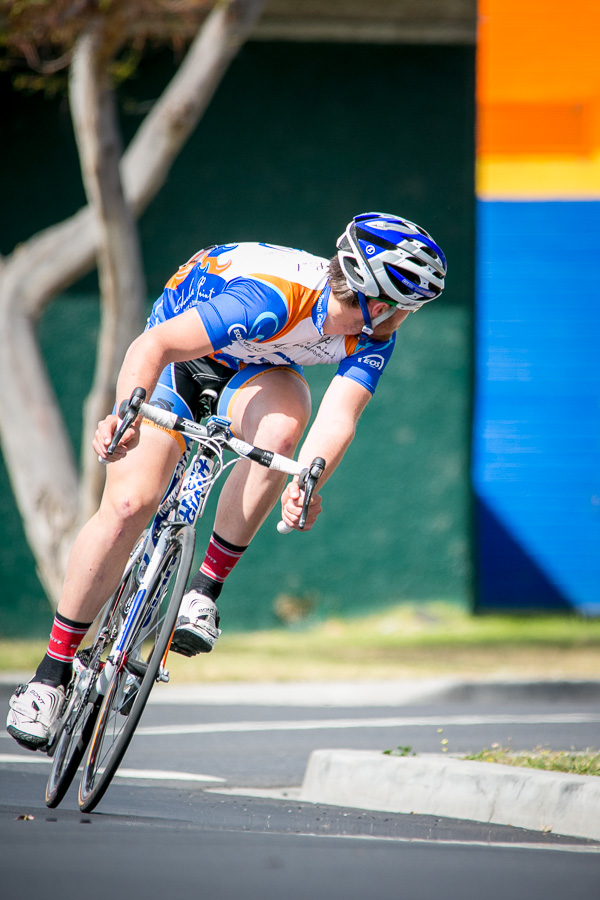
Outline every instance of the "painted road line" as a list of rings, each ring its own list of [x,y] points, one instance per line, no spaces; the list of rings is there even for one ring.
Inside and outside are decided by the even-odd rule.
[[[226,778],[202,774],[171,771],[121,768],[116,772],[115,777],[142,780],[176,781],[193,782],[216,783],[221,784],[226,782]],[[29,764],[34,763],[51,764],[52,760],[46,756],[41,756],[37,758],[32,758],[15,754],[0,754],[0,764]]]
[[[33,757],[15,754],[0,754],[0,764],[6,763],[43,764],[50,764],[52,761],[48,756],[39,756]]]
[[[154,770],[141,770],[126,768],[119,768],[116,773],[116,777],[135,779],[154,780],[185,781],[213,783],[225,783],[226,779],[221,777],[199,774],[172,771]]]
[[[600,723],[600,715],[569,713],[565,714],[527,714],[478,716],[474,715],[371,718],[261,721],[238,721],[155,726],[144,726],[137,729],[136,734],[148,736],[167,736],[189,734],[233,733],[279,731],[326,730],[378,728],[471,726],[504,724],[513,725],[552,725],[563,724],[567,725]]]
[[[554,843],[542,844],[538,843],[500,842],[469,840],[450,840],[396,836],[386,836],[342,834],[315,832],[295,832],[293,833],[285,833],[285,837],[296,838],[326,838],[330,840],[352,840],[372,842],[379,841],[427,845],[428,849],[437,848],[445,848],[454,849],[464,847],[479,847],[483,849],[494,850],[556,851],[584,854],[600,854],[600,846],[591,846],[563,843],[565,844]],[[265,834],[282,835],[282,832],[262,832]]]

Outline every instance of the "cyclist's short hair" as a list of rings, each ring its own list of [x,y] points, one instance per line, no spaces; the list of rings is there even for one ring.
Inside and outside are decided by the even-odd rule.
[[[350,287],[344,274],[337,255],[335,255],[330,260],[328,272],[328,282],[331,289],[335,296],[341,304],[350,307],[358,307],[359,303],[357,293]]]

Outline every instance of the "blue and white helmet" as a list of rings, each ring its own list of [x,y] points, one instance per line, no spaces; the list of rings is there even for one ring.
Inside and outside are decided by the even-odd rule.
[[[373,212],[355,216],[337,242],[338,258],[343,272],[349,285],[354,291],[372,298],[380,298],[401,309],[416,310],[442,293],[447,268],[446,259],[441,249],[426,231],[412,222],[395,215]]]

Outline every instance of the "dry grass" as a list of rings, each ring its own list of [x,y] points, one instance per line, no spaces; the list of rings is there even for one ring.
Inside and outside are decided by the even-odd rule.
[[[463,759],[497,763],[518,767],[532,768],[541,770],[580,775],[589,775],[600,776],[600,752],[590,749],[582,752],[574,751],[554,751],[537,746],[531,753],[523,752],[514,753],[510,748],[503,748],[497,745],[475,754],[464,757]]]
[[[253,633],[224,633],[214,653],[190,660],[171,654],[169,664],[174,682],[259,681],[413,679],[448,676],[470,679],[481,678],[559,678],[600,679],[600,620],[583,620],[575,616],[495,616],[475,617],[449,604],[433,603],[424,605],[405,605],[361,619],[336,620]],[[32,671],[45,651],[45,642],[2,641],[0,645],[0,671]]]

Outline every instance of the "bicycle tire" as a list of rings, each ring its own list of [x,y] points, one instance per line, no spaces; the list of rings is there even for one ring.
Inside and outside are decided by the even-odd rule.
[[[170,642],[193,560],[195,533],[191,525],[167,525],[168,544],[146,596],[146,608],[149,608],[156,591],[164,586],[165,596],[157,613],[149,650],[142,650],[149,640],[148,635],[140,639],[140,628],[130,639],[125,662],[113,675],[100,708],[84,765],[79,791],[79,807],[84,812],[91,812],[104,796],[132,739]]]
[[[65,721],[57,740],[50,775],[46,786],[45,801],[48,808],[54,808],[60,804],[68,790],[75,776],[86,751],[91,738],[100,707],[100,698],[86,703],[84,709],[80,712],[80,707],[74,709]]]
[[[101,666],[100,657],[118,633],[117,618],[118,614],[137,587],[135,576],[141,557],[147,530],[141,536],[133,550],[119,585],[99,615],[92,644],[76,654],[81,660],[85,659],[85,668],[73,678],[70,698],[49,754],[52,758],[52,766],[46,787],[45,800],[47,807],[54,808],[60,804],[72,782],[83,759],[91,738],[102,700],[93,690],[95,679]],[[96,669],[91,682],[81,683],[85,672],[90,673],[89,666]]]

